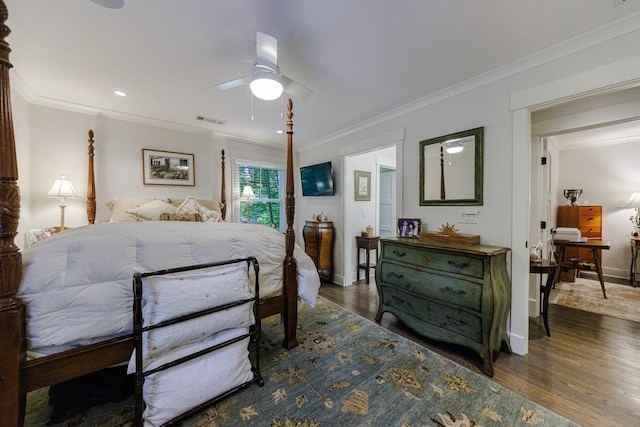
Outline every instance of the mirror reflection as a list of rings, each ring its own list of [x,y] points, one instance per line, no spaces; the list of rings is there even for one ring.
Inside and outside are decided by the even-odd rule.
[[[482,205],[482,194],[483,128],[478,128],[439,137],[420,142],[420,205]]]

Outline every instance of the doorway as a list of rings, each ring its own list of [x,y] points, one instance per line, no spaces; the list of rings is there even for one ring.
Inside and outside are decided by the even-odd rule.
[[[379,165],[378,170],[379,183],[378,190],[378,223],[377,228],[379,237],[383,238],[390,237],[395,235],[395,229],[396,207],[395,203],[396,181],[396,169],[386,166]]]
[[[345,193],[343,198],[344,206],[344,227],[342,243],[343,251],[343,271],[342,280],[338,281],[345,287],[354,284],[357,277],[357,269],[358,256],[355,237],[369,226],[374,227],[374,235],[380,235],[380,170],[387,170],[382,178],[386,187],[393,176],[393,183],[391,188],[383,188],[384,199],[389,199],[383,205],[385,209],[383,223],[383,227],[389,220],[389,216],[394,215],[397,206],[401,206],[401,189],[395,176],[396,170],[402,170],[397,161],[401,158],[404,131],[391,132],[371,140],[363,141],[348,148],[343,151],[343,178]],[[361,173],[371,172],[371,195],[370,200],[354,200],[354,174],[356,170]],[[386,173],[394,171],[390,176]],[[392,216],[391,223],[396,220]]]
[[[640,55],[577,74],[565,79],[548,83],[512,94],[511,103],[513,130],[513,140],[512,163],[513,167],[512,206],[512,297],[510,337],[513,351],[518,354],[528,354],[529,320],[528,298],[529,294],[529,250],[528,246],[530,223],[530,180],[531,112],[559,104],[571,99],[574,100],[598,93],[608,93],[627,88],[640,86]]]

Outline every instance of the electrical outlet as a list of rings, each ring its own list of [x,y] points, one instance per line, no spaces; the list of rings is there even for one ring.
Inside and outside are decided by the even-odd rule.
[[[468,210],[462,210],[458,211],[458,222],[461,223],[466,223],[473,224],[477,223],[477,220],[478,210],[470,209],[466,209]]]

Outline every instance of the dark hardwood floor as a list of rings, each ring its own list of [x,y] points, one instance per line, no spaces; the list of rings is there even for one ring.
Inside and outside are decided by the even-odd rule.
[[[583,426],[625,426],[640,425],[640,323],[624,320],[551,304],[549,308],[549,320],[551,337],[546,337],[541,317],[530,319],[529,355],[523,356],[501,352],[496,359],[494,381],[561,415]],[[320,295],[366,318],[374,320],[378,303],[377,291],[373,279],[369,285],[363,282],[347,287],[323,283],[320,290]],[[426,339],[414,333],[389,313],[384,313],[380,325],[402,335],[481,374],[481,362],[479,356],[466,349]]]

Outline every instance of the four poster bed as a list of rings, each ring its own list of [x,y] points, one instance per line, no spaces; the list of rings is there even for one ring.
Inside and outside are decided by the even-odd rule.
[[[54,282],[67,283],[70,276],[79,276],[80,280],[71,284],[82,290],[97,288],[90,285],[111,281],[102,276],[97,264],[114,264],[119,253],[133,253],[134,261],[125,267],[114,268],[129,277],[113,279],[122,282],[118,295],[126,285],[132,302],[132,273],[163,268],[179,267],[188,261],[192,264],[255,255],[247,251],[256,251],[260,267],[260,317],[282,314],[284,326],[284,346],[289,349],[296,346],[297,307],[300,298],[313,304],[319,282],[313,262],[295,245],[294,220],[293,139],[292,101],[287,102],[286,231],[284,235],[266,226],[207,222],[153,221],[90,225],[65,231],[27,248],[23,255],[14,242],[18,226],[20,207],[16,153],[11,110],[9,78],[9,47],[5,40],[9,30],[5,24],[8,16],[6,5],[0,0],[0,347],[0,425],[20,425],[23,421],[27,392],[129,361],[134,345],[131,333],[131,306],[125,304],[126,320],[110,304],[114,301],[123,302],[122,296],[108,294],[112,286],[100,286],[101,291],[92,296],[79,297],[75,294],[70,297],[85,314],[74,314],[71,305],[59,308],[54,315],[38,314],[44,304],[36,297]],[[87,212],[89,225],[95,223],[96,199],[93,165],[93,132],[89,132],[89,175],[87,189]],[[87,305],[96,299],[101,300],[103,314],[111,315],[111,322],[87,317],[87,310],[100,310],[97,305]],[[61,314],[66,317],[57,330],[38,334],[35,330],[38,322],[45,324],[53,323]],[[46,340],[74,330],[80,332],[68,346]],[[41,347],[52,347],[28,360],[26,352],[41,338]],[[225,216],[224,156],[223,152],[221,215]],[[309,280],[310,290],[299,291],[299,281]],[[99,331],[86,336],[86,322]],[[271,234],[252,240],[246,236],[264,232]],[[86,268],[88,254],[97,255],[90,267]],[[277,282],[263,293],[262,283]],[[99,329],[110,323],[117,324],[115,330]],[[99,242],[96,251],[91,244],[92,240]],[[213,240],[215,236],[221,235],[221,240]],[[214,255],[219,248],[223,254]]]

